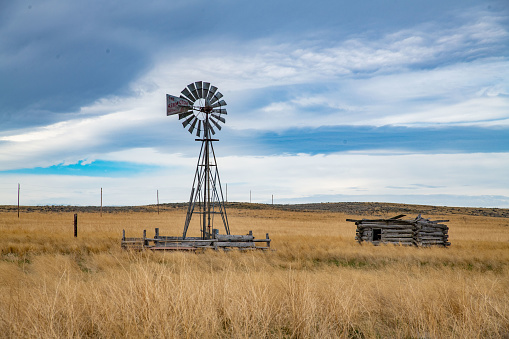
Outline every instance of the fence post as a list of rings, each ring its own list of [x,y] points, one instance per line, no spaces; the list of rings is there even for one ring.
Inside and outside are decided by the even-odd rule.
[[[77,234],[78,216],[76,212],[74,215],[74,237],[77,237]]]
[[[20,185],[18,182],[18,203],[17,207],[19,208],[17,208],[18,216],[17,214],[19,220],[20,212]]]

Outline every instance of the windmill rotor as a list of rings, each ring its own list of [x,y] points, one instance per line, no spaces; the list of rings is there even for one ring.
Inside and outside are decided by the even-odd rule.
[[[214,135],[216,132],[215,128],[221,131],[221,123],[225,124],[225,119],[223,116],[227,114],[227,110],[224,108],[227,104],[223,99],[223,94],[219,92],[217,88],[208,82],[197,81],[186,86],[181,92],[180,97],[175,97],[167,94],[167,104],[168,108],[167,115],[178,114],[179,120],[182,120],[183,127],[188,129],[191,134],[195,133],[197,137],[202,137],[206,138],[210,136],[209,132]]]

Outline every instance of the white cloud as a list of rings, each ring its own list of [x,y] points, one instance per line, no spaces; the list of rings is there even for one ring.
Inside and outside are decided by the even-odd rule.
[[[223,185],[228,184],[228,200],[233,201],[249,201],[249,192],[252,191],[252,202],[269,203],[273,194],[279,201],[318,195],[346,195],[352,197],[380,196],[423,195],[433,196],[437,205],[443,204],[438,195],[461,195],[468,196],[497,195],[509,197],[509,180],[506,174],[509,167],[509,153],[471,154],[382,154],[377,155],[348,153],[312,156],[304,154],[291,156],[287,155],[263,157],[246,157],[218,156],[219,171]],[[6,175],[0,176],[0,204],[14,204],[16,182],[21,182],[24,204],[49,203],[48,196],[54,204],[89,204],[98,205],[99,188],[103,186],[107,205],[134,205],[154,203],[156,190],[160,191],[163,202],[186,201],[189,196],[196,163],[195,159],[178,155],[164,155],[148,150],[138,150],[133,153],[121,152],[109,155],[108,159],[123,161],[130,159],[135,154],[148,160],[161,159],[158,164],[164,164],[168,167],[152,174],[126,178],[103,178],[60,176]]]

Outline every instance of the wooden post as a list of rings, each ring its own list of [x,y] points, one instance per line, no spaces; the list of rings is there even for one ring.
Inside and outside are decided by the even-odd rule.
[[[18,210],[18,219],[19,219],[20,201],[20,184],[18,183],[18,207],[17,212]]]
[[[125,241],[125,229],[123,229],[123,234],[122,232],[123,236],[122,234],[122,240]]]
[[[269,233],[266,233],[266,239],[269,240],[270,238],[269,237]],[[269,246],[270,248],[270,241],[268,241],[266,243],[268,248]]]
[[[77,237],[77,230],[78,220],[78,216],[76,212],[74,215],[74,237]]]
[[[148,241],[146,239],[146,230],[143,230],[143,247],[147,245],[148,245]]]
[[[157,191],[157,212],[159,216],[159,200],[158,189]]]
[[[101,201],[100,214],[101,218],[102,216],[102,203],[103,205],[102,196],[102,186],[101,189]]]

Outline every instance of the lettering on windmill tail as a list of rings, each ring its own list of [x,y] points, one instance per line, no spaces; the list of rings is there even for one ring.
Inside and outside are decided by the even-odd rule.
[[[173,101],[168,103],[168,108],[173,108],[183,106],[189,106],[189,104],[185,101],[182,100],[177,102],[175,101]]]

